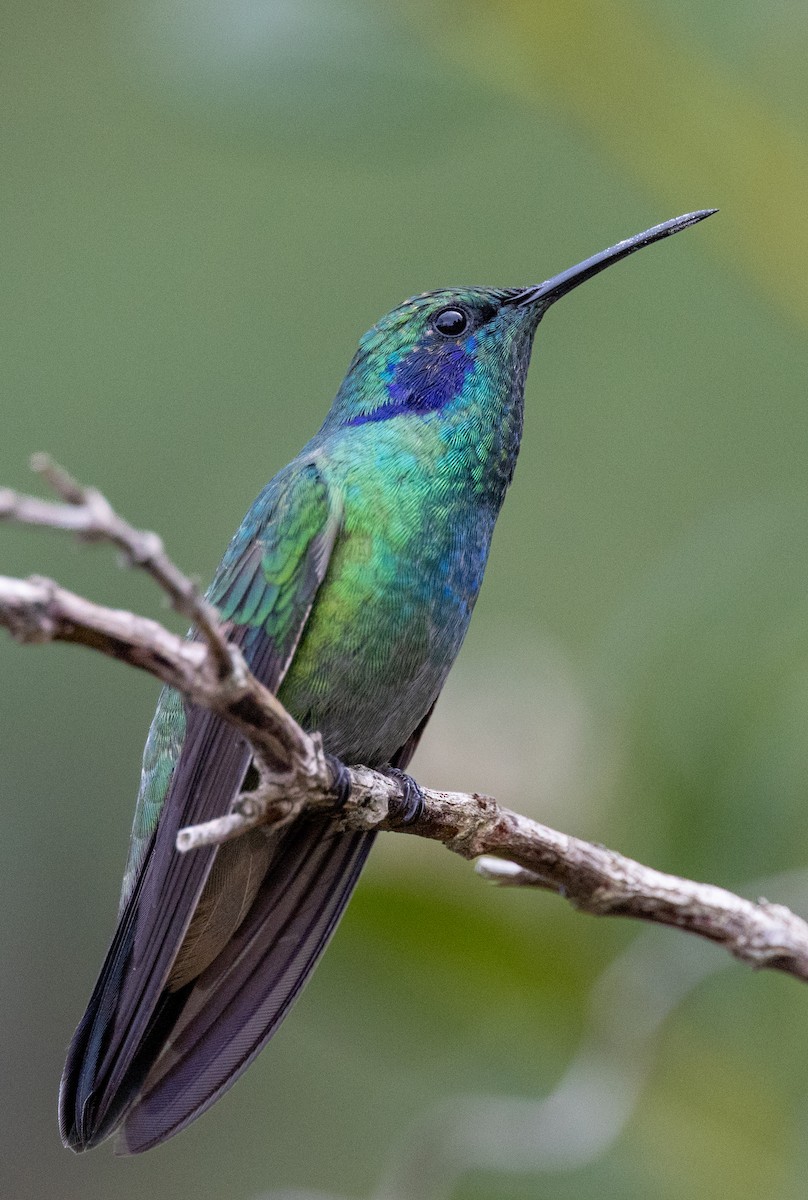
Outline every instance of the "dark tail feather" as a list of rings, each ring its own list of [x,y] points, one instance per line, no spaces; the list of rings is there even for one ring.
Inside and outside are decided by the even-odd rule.
[[[119,930],[115,957],[96,984],[84,1015],[71,1042],[60,1086],[59,1103],[59,1124],[64,1145],[78,1152],[97,1144],[108,1135],[108,1131],[101,1133],[96,1128],[94,1104],[95,1088],[99,1063],[107,1045],[109,1031],[114,1011],[114,997],[118,993],[131,953],[133,934],[131,927]]]
[[[186,989],[170,1033],[163,1027],[164,1048],[145,1079],[127,1079],[129,1097],[134,1083],[142,1090],[126,1115],[123,1130],[123,1152],[137,1153],[166,1140],[207,1109],[241,1074],[275,1032],[315,966],[346,905],[374,839],[374,833],[340,833],[331,819],[299,822],[290,829],[242,926],[214,962]]]
[[[191,990],[192,985],[188,985],[179,992],[163,994],[142,1041],[121,1085],[104,1110],[102,1119],[96,1123],[91,1116],[86,1122],[82,1117],[71,1136],[62,1130],[63,1141],[72,1149],[79,1151],[96,1147],[112,1135],[120,1124],[127,1110],[135,1100],[177,1021]]]
[[[78,1152],[98,1146],[113,1133],[126,1109],[134,1100],[177,1020],[191,990],[190,986],[172,993],[163,992],[121,1086],[110,1100],[99,1103],[105,1082],[101,1066],[110,1043],[116,1012],[116,1005],[131,958],[134,941],[134,918],[130,915],[119,927],[109,953],[82,1020],[72,1039],[60,1087],[59,1106],[60,1131],[64,1145]]]

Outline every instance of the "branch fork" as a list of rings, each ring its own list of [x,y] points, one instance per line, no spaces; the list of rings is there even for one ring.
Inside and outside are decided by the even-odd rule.
[[[755,903],[715,886],[664,874],[613,851],[554,830],[502,806],[489,796],[422,789],[425,804],[416,820],[407,822],[405,797],[398,781],[362,766],[350,767],[350,795],[339,808],[321,738],[302,730],[273,695],[251,673],[238,648],[228,641],[227,627],[193,582],[168,558],[161,539],[154,533],[137,530],[119,516],[99,490],[84,487],[46,455],[35,455],[31,466],[58,497],[55,503],[0,487],[0,520],[72,532],[83,540],[114,544],[126,564],[149,573],[175,608],[193,624],[195,637],[181,639],[154,620],[96,604],[41,576],[22,580],[0,576],[0,625],[25,644],[61,641],[84,645],[144,670],[235,726],[251,745],[258,774],[258,787],[235,798],[230,812],[208,822],[178,831],[177,848],[181,853],[231,840],[258,826],[286,824],[308,811],[333,811],[347,830],[392,830],[437,841],[466,859],[477,859],[477,872],[499,886],[528,886],[554,891],[590,915],[626,916],[677,927],[723,944],[736,958],[752,966],[781,970],[808,982],[808,924],[784,906],[761,900]]]

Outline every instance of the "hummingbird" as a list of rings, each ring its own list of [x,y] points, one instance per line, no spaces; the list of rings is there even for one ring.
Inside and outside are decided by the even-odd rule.
[[[685,214],[634,236],[537,285],[511,288],[460,287],[418,295],[392,310],[364,335],[320,430],[260,493],[235,534],[206,593],[251,669],[307,731],[320,731],[338,790],[346,785],[345,763],[399,773],[412,817],[418,813],[420,791],[406,771],[463,640],[482,581],[495,523],[514,471],[522,433],[524,388],[535,331],[548,308],[568,292],[619,260],[714,213],[711,209]],[[116,930],[89,1004],[70,1045],[60,1089],[59,1122],[64,1145],[82,1152],[120,1131],[122,1153],[138,1153],[169,1139],[211,1106],[249,1065],[284,1019],[334,932],[371,848],[375,833],[343,831],[336,814],[301,815],[283,828],[258,828],[225,845],[177,853],[177,830],[224,814],[254,774],[249,743],[222,719],[164,688],[148,735]]]

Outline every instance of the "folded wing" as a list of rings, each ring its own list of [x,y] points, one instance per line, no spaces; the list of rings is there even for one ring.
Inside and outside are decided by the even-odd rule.
[[[182,702],[170,691],[164,693],[149,738],[118,927],[85,1015],[71,1043],[60,1092],[60,1125],[65,1143],[78,1151],[96,1145],[124,1121],[125,1148],[134,1153],[165,1139],[209,1106],[241,1073],[278,1026],[319,957],[344,908],[372,842],[372,834],[341,834],[328,818],[304,819],[277,833],[258,831],[225,847],[177,854],[174,843],[179,828],[224,814],[242,786],[250,764],[250,748],[234,730],[214,715]],[[274,691],[280,686],[324,577],[340,526],[340,507],[313,461],[281,473],[256,502],[228,550],[210,592],[256,675]]]

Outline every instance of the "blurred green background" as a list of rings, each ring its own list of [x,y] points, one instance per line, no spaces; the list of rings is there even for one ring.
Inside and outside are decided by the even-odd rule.
[[[428,783],[490,790],[508,804],[667,869],[746,890],[807,906],[808,810],[808,405],[808,123],[804,96],[808,17],[804,5],[595,0],[370,4],[357,0],[75,0],[71,4],[4,2],[0,8],[0,286],[3,414],[0,483],[29,489],[28,453],[45,448],[138,524],[159,529],[182,566],[206,580],[252,496],[317,427],[363,330],[407,294],[457,282],[509,285],[539,280],[624,236],[694,207],[719,205],[721,215],[601,276],[555,308],[540,329],[528,386],[525,444],[468,641],[413,770]],[[555,897],[490,889],[438,846],[383,837],[337,937],[289,1022],[232,1093],[182,1136],[140,1159],[118,1160],[106,1149],[77,1159],[60,1148],[54,1112],[61,1061],[111,935],[142,744],[158,688],[149,679],[72,648],[20,648],[0,640],[0,732],[0,1194],[16,1200],[251,1200],[276,1195],[432,1199],[804,1197],[808,1155],[808,992],[791,979],[751,975],[715,950],[675,933],[580,917]],[[78,548],[55,534],[0,528],[0,571],[49,574],[99,600],[162,615],[149,582],[118,572],[108,550]]]

